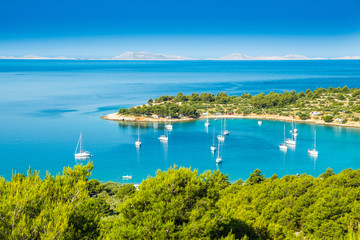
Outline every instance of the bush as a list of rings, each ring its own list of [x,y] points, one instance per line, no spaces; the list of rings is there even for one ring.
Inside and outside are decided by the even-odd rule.
[[[308,113],[300,113],[299,116],[300,119],[303,120],[310,119],[310,114]]]
[[[119,189],[116,194],[116,195],[122,199],[125,199],[123,198],[128,197],[132,195],[136,192],[136,189],[134,185],[132,184],[122,184],[119,188]]]
[[[333,116],[327,115],[323,117],[323,120],[328,123],[333,121]]]

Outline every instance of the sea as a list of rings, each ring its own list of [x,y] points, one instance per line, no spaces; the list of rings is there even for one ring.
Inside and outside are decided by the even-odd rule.
[[[221,120],[210,120],[210,126],[206,129],[203,120],[173,124],[173,131],[165,132],[163,124],[139,124],[142,145],[139,149],[134,146],[138,135],[138,125],[133,123],[121,123],[100,119],[103,115],[115,112],[120,108],[129,107],[145,103],[151,98],[156,98],[163,95],[190,94],[194,92],[217,93],[223,91],[230,95],[253,94],[274,92],[314,90],[319,87],[342,87],[346,85],[351,88],[360,86],[360,61],[354,60],[258,61],[119,61],[65,60],[0,60],[0,176],[10,181],[13,173],[25,173],[30,169],[39,171],[41,177],[45,177],[48,172],[54,175],[62,172],[64,168],[93,161],[94,167],[91,178],[106,181],[137,184],[148,177],[155,176],[157,170],[166,170],[171,167],[190,167],[201,173],[208,170],[218,170],[227,175],[232,183],[240,179],[246,180],[257,167],[267,178],[276,173],[279,177],[292,174],[308,174],[316,177],[330,167],[337,173],[346,168],[358,169],[360,165],[360,129],[306,124],[300,123],[296,125],[298,132],[296,147],[285,152],[280,151],[278,145],[284,140],[284,125],[286,137],[290,137],[292,123],[266,120],[259,127],[258,120],[246,119],[227,119],[227,128],[230,132],[221,146],[219,153],[211,154],[210,147],[221,130]],[[88,160],[74,160],[74,154],[80,133],[82,133],[83,147],[94,155]],[[318,158],[309,157],[307,150],[314,145],[315,131],[316,133],[316,147],[319,152]],[[168,143],[162,143],[157,138],[163,134],[168,134]],[[223,157],[223,162],[217,165],[215,161],[218,155]],[[123,175],[131,175],[133,179],[123,180]]]

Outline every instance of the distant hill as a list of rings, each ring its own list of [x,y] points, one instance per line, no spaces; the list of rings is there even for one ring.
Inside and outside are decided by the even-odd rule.
[[[326,59],[324,58],[311,58],[301,55],[291,55],[291,54],[283,56],[251,56],[238,53],[234,53],[218,58],[213,58],[208,60],[317,60]]]
[[[47,57],[32,55],[27,55],[19,57],[9,56],[0,56],[0,59],[22,59],[26,60],[30,59],[39,60],[45,59],[50,60],[75,60],[75,58],[70,58],[62,56],[54,57]]]
[[[155,54],[146,52],[126,52],[118,56],[111,58],[113,60],[194,60],[194,59],[186,57],[174,55],[159,54]]]

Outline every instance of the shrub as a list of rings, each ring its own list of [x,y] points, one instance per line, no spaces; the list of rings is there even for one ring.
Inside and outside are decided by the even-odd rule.
[[[333,120],[333,116],[327,115],[323,117],[323,120],[326,122],[332,122]]]

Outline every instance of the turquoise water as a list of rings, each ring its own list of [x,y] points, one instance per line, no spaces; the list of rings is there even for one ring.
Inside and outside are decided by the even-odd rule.
[[[296,149],[290,150],[285,154],[278,150],[278,145],[283,139],[283,129],[284,123],[264,120],[260,128],[256,120],[240,119],[229,119],[227,124],[231,134],[226,138],[222,152],[224,162],[217,166],[209,148],[212,143],[213,128],[220,129],[220,121],[212,121],[207,133],[203,121],[174,124],[174,129],[169,135],[169,143],[164,145],[157,138],[164,132],[162,123],[155,128],[152,124],[141,126],[142,147],[138,150],[133,146],[137,136],[137,126],[102,120],[99,116],[116,111],[120,107],[127,107],[146,102],[149,98],[153,98],[166,94],[175,94],[180,91],[186,94],[194,92],[216,92],[225,91],[229,94],[241,94],[246,91],[255,94],[261,92],[293,90],[299,91],[319,87],[339,86],[360,87],[360,61],[246,61],[232,62],[210,61],[153,62],[91,61],[62,61],[0,60],[0,175],[10,180],[12,172],[25,172],[29,167],[40,170],[42,176],[48,171],[55,174],[65,166],[72,166],[76,163],[73,157],[80,130],[83,134],[83,141],[85,148],[94,154],[92,160],[95,166],[92,177],[105,181],[122,181],[121,176],[129,174],[133,176],[131,182],[138,183],[149,175],[154,175],[157,169],[164,170],[175,164],[181,166],[196,168],[200,171],[220,169],[224,173],[228,173],[232,181],[239,178],[246,179],[255,168],[260,168],[268,178],[275,173],[281,176],[288,174],[305,173],[317,176],[329,166],[338,172],[346,168],[359,168],[360,160],[360,130],[356,129],[298,124],[299,134]],[[317,132],[317,141],[319,156],[316,160],[307,156],[307,149],[312,147],[315,128]],[[287,134],[291,127],[291,123],[286,123]]]

